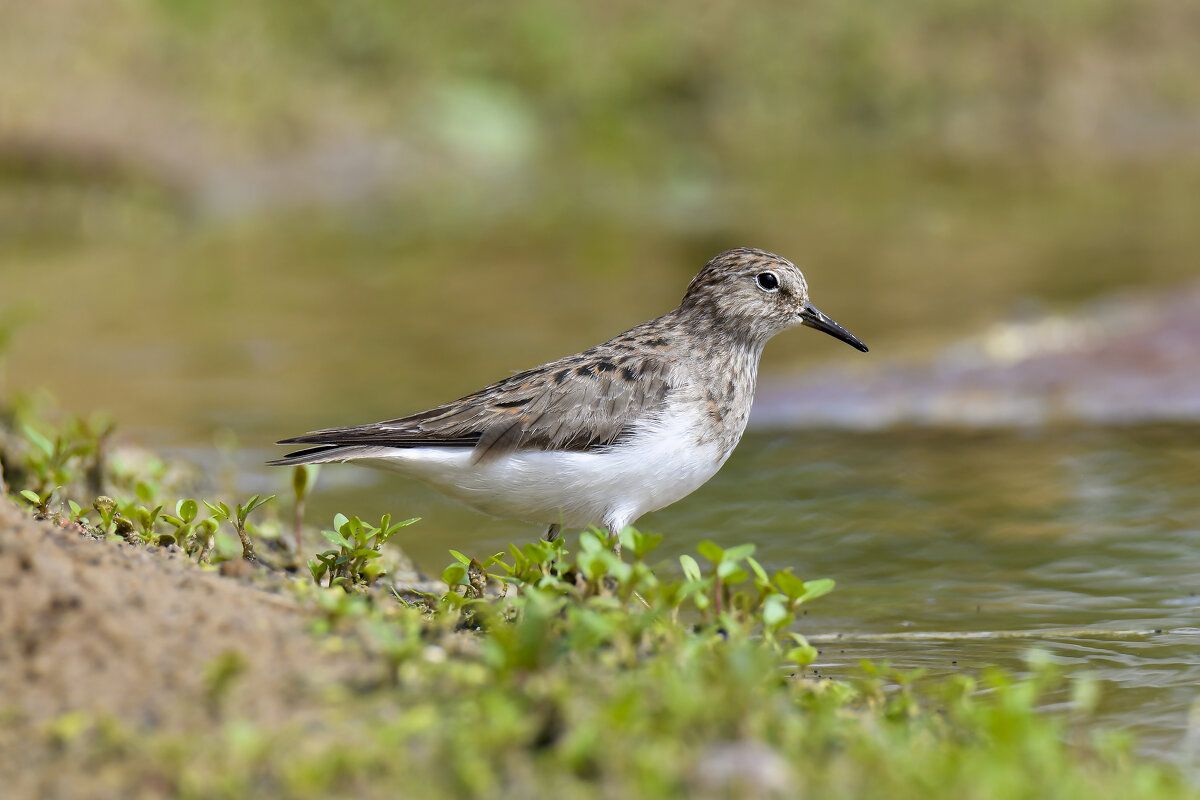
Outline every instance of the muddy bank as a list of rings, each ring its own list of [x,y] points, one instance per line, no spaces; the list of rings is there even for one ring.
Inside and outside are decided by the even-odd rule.
[[[760,427],[835,427],[877,429],[902,425],[990,427],[1020,427],[1060,423],[1121,424],[1200,421],[1200,283],[1167,291],[1113,296],[1094,303],[1072,315],[1032,315],[1027,319],[996,325],[970,340],[947,347],[927,363],[899,363],[887,360],[887,342],[873,342],[872,364],[855,367],[817,370],[789,379],[765,381],[758,391],[752,422]]]
[[[5,718],[0,774],[12,776],[20,790],[14,796],[67,796],[54,771],[35,769],[39,752],[29,741],[66,713],[82,712],[92,718],[110,716],[129,730],[180,730],[231,714],[267,725],[302,713],[305,699],[333,684],[353,679],[362,666],[317,647],[308,631],[312,619],[293,598],[251,584],[265,576],[246,575],[236,579],[200,569],[175,552],[92,540],[70,529],[33,521],[5,500],[0,500],[0,712]]]

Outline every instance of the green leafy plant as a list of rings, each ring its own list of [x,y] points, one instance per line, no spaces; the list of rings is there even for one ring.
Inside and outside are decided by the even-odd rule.
[[[101,495],[93,501],[93,507],[100,519],[100,523],[99,532],[106,534],[113,532],[114,519],[117,513],[117,502],[110,497]]]
[[[697,548],[710,565],[706,573],[690,554],[680,557],[681,574],[668,576],[665,564],[653,569],[645,560],[661,542],[661,537],[628,528],[620,534],[624,552],[633,555],[629,563],[614,554],[615,536],[594,529],[580,535],[578,552],[572,554],[561,540],[532,542],[481,561],[452,550],[453,562],[441,573],[448,590],[429,600],[435,607],[458,612],[460,626],[485,629],[495,636],[511,620],[529,614],[571,614],[588,619],[586,627],[596,636],[616,635],[634,621],[633,629],[651,632],[663,618],[674,624],[690,620],[699,636],[758,636],[797,665],[810,664],[817,653],[801,635],[789,630],[796,621],[797,607],[832,590],[833,580],[802,581],[786,570],[770,575],[752,556],[752,544],[726,549],[704,541]],[[485,590],[493,583],[506,589],[489,599]]]
[[[294,468],[292,476],[292,484],[295,500],[294,504],[293,537],[294,551],[298,554],[302,552],[302,536],[304,511],[307,497],[316,480],[320,465],[299,465]]]
[[[73,500],[68,499],[67,503],[70,521],[82,525],[87,523],[88,510],[83,508]]]
[[[41,495],[50,486],[65,486],[74,482],[84,483],[88,489],[97,493],[103,491],[102,482],[105,446],[114,429],[112,422],[98,416],[90,420],[72,416],[60,427],[48,434],[39,430],[40,425],[30,421],[23,422],[20,427],[25,448],[21,466],[21,478],[32,490]],[[21,416],[30,416],[27,411]]]
[[[212,518],[218,522],[227,521],[234,527],[242,546],[242,559],[251,562],[257,562],[257,558],[252,540],[247,529],[247,522],[250,514],[273,499],[275,495],[264,497],[256,494],[243,504],[238,505],[233,509],[223,502],[215,503],[203,501],[212,513]]]
[[[50,512],[50,505],[55,495],[60,491],[61,487],[56,487],[42,494],[28,489],[19,492],[19,496],[29,503],[39,516],[47,516]]]
[[[195,554],[198,563],[208,563],[215,544],[216,533],[219,528],[219,521],[214,518],[207,518],[196,523],[192,533],[185,542],[185,549],[191,554]]]
[[[196,523],[199,509],[198,503],[193,499],[182,499],[177,501],[175,508],[175,514],[163,514],[162,519],[174,528],[174,532],[170,535],[171,541],[179,545],[190,555],[194,552]]]
[[[334,519],[333,530],[322,530],[322,535],[336,547],[319,553],[307,563],[314,582],[320,585],[349,587],[359,585],[370,585],[387,570],[376,561],[382,556],[382,546],[398,531],[416,522],[420,518],[412,518],[393,524],[390,515],[384,515],[379,526],[372,526],[358,518],[337,514]]]
[[[155,534],[154,525],[162,511],[162,504],[150,509],[138,504],[134,509],[134,516],[140,531],[140,535],[143,541],[148,543],[152,542],[159,545],[173,544],[175,540],[173,534]]]

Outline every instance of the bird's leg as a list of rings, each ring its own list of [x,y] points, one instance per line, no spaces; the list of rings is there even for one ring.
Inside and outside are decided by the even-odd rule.
[[[613,546],[613,553],[619,560],[621,557],[621,542],[619,532],[617,532],[615,536],[615,542]],[[632,591],[632,597],[642,604],[645,608],[650,609],[650,604],[636,591]],[[615,585],[615,580],[610,576],[609,580],[613,580]],[[610,528],[608,533],[612,534],[612,530]]]
[[[619,559],[621,558],[621,541],[619,532],[609,531],[610,535],[614,536],[613,554]]]
[[[549,525],[542,538],[546,541],[555,541],[561,533],[562,526],[558,523],[554,523]]]

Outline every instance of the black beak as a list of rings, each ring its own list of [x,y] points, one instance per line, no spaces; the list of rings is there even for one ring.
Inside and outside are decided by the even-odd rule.
[[[809,303],[804,308],[800,313],[802,320],[802,325],[824,332],[854,347],[862,352],[868,352],[868,347],[860,340],[843,327]]]

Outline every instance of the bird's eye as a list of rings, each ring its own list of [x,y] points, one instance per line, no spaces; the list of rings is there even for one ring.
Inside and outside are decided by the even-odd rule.
[[[756,282],[759,287],[766,291],[775,291],[779,285],[777,277],[773,272],[764,272],[756,275]]]

